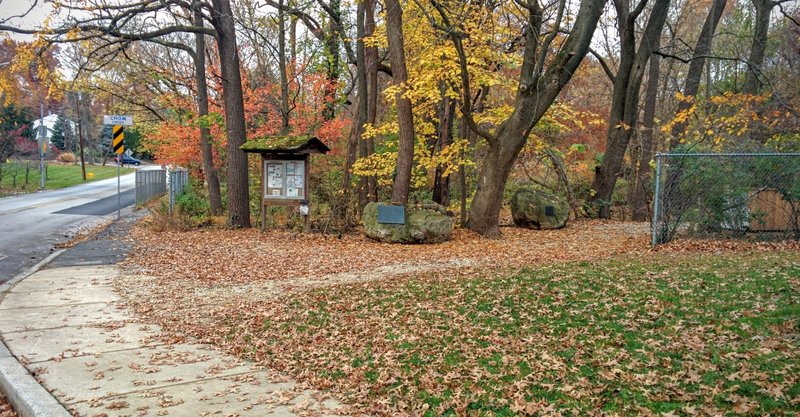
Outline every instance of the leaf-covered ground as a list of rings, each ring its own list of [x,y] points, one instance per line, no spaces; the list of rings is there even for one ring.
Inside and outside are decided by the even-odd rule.
[[[503,240],[489,241],[461,233],[449,244],[429,246],[386,246],[348,235],[341,239],[248,231],[152,232],[140,227],[133,236],[140,243],[128,268],[150,276],[127,275],[118,285],[138,311],[154,318],[175,334],[193,336],[279,370],[319,388],[328,389],[355,407],[354,411],[380,415],[795,415],[800,409],[800,254],[793,245],[751,245],[746,252],[725,251],[708,243],[688,252],[678,245],[650,253],[642,227],[620,223],[583,222],[561,231],[541,232],[507,229]]]
[[[17,417],[16,413],[3,395],[4,394],[0,393],[0,417]]]
[[[485,239],[462,229],[456,230],[452,241],[434,245],[399,245],[378,243],[358,234],[349,234],[342,236],[318,234],[296,234],[286,231],[231,230],[211,229],[184,232],[176,231],[154,232],[145,227],[137,227],[131,236],[137,243],[135,262],[149,272],[169,271],[170,277],[217,283],[227,282],[250,283],[258,281],[306,277],[318,277],[341,272],[363,272],[386,266],[408,266],[457,261],[460,265],[479,265],[483,267],[509,267],[577,260],[595,259],[618,254],[649,250],[646,225],[641,224],[613,222],[586,221],[573,223],[563,230],[536,231],[513,228],[503,228],[503,239]]]

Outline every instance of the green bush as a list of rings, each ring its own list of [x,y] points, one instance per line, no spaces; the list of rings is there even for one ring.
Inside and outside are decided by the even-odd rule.
[[[192,223],[202,224],[208,219],[210,208],[208,199],[199,196],[195,189],[191,184],[187,184],[183,193],[177,196],[175,201],[176,209],[176,213]]]

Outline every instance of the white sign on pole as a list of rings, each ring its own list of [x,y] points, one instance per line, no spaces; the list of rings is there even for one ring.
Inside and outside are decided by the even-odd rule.
[[[107,125],[116,125],[129,126],[133,125],[133,116],[117,115],[104,115],[103,123]]]
[[[103,122],[105,125],[120,126],[129,126],[133,125],[133,117],[124,115],[104,115]],[[120,175],[121,177],[120,168],[123,161],[123,157],[118,157],[117,160],[118,162],[117,167],[118,203],[118,207],[117,211],[118,217],[119,219],[121,215],[121,186]],[[119,129],[121,135],[122,128]],[[121,137],[118,139],[122,139]]]

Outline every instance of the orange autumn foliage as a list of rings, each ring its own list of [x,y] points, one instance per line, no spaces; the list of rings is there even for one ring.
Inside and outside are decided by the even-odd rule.
[[[154,131],[146,140],[148,150],[153,154],[156,161],[165,165],[176,165],[199,170],[202,164],[199,146],[199,125],[204,124],[210,127],[215,160],[218,166],[224,162],[225,136],[224,123],[224,112],[218,99],[222,97],[221,85],[212,81],[209,86],[211,98],[209,105],[210,116],[202,119],[197,116],[194,103],[190,97],[172,98],[172,103],[179,103],[180,109],[177,117],[160,122]],[[307,74],[290,84],[291,94],[294,98],[289,123],[290,134],[303,135],[315,135],[327,144],[332,150],[331,155],[341,155],[345,152],[347,139],[352,123],[343,113],[330,120],[324,120],[323,109],[336,99],[322,94],[327,88],[328,81],[323,74]],[[243,81],[245,118],[248,138],[281,134],[282,122],[279,106],[280,87],[271,82],[253,88],[250,83]],[[250,76],[247,71],[243,71],[243,78]]]

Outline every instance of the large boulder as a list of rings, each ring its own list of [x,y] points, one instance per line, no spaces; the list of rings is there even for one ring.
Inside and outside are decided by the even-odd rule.
[[[550,192],[526,187],[518,189],[513,195],[511,201],[511,206],[513,221],[517,226],[536,229],[558,229],[564,227],[569,217],[570,208],[568,203],[565,199]]]
[[[424,203],[420,206],[407,206],[405,210],[405,224],[384,224],[378,222],[378,208],[388,204],[372,202],[365,207],[362,218],[367,237],[384,242],[397,243],[437,243],[451,240],[453,221],[451,217],[447,215],[446,209],[442,206],[431,202]]]

